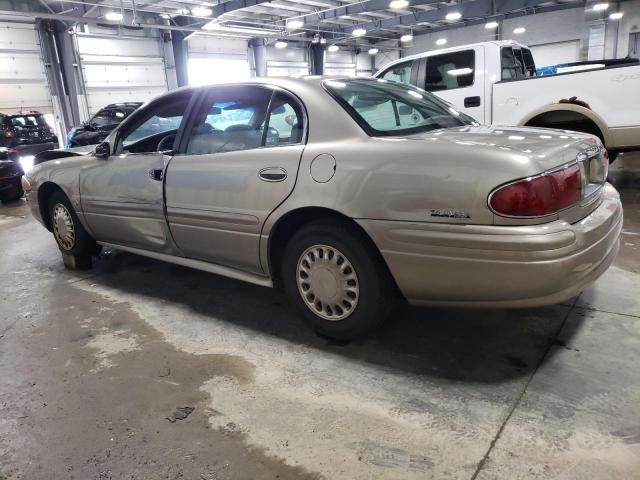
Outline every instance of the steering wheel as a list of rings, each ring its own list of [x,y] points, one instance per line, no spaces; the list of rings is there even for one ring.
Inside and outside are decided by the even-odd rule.
[[[176,134],[169,134],[161,139],[157,147],[157,151],[161,152],[171,150],[173,149],[173,144],[175,140],[176,136]]]

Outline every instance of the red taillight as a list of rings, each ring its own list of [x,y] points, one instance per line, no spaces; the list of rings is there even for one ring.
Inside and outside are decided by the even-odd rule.
[[[551,214],[568,207],[582,200],[582,179],[580,168],[577,163],[565,168],[546,174],[522,180],[499,188],[491,194],[489,204],[493,211],[499,215],[519,217],[540,216]]]
[[[3,133],[4,137],[8,138],[12,138],[15,137],[15,132],[12,130],[5,130]]]

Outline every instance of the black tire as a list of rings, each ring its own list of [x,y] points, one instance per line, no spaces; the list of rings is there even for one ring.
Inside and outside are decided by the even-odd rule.
[[[21,189],[17,191],[12,195],[8,195],[2,196],[0,197],[0,201],[5,202],[11,202],[20,200],[23,197],[24,193],[22,189]]]
[[[66,195],[61,191],[55,191],[52,195],[49,201],[48,210],[49,220],[54,238],[61,252],[67,255],[77,257],[81,260],[86,260],[99,253],[101,248],[85,229],[79,220],[74,208]],[[64,245],[56,233],[56,224],[55,214],[56,210],[60,205],[67,211],[69,215],[74,234],[72,243]]]
[[[281,275],[284,289],[290,303],[298,309],[317,332],[322,336],[342,340],[352,340],[362,336],[379,326],[389,314],[396,298],[396,287],[378,252],[357,228],[349,222],[337,219],[324,219],[306,225],[293,235],[285,248],[282,260]],[[328,306],[331,313],[338,317],[345,314],[344,318],[331,320],[320,315],[330,315],[321,306],[320,313],[306,302],[301,291],[304,287],[304,282],[298,288],[298,264],[302,256],[313,246],[327,247],[315,252],[319,262],[336,259],[336,264],[340,261],[337,255],[341,254],[344,258],[342,265],[347,265],[346,272],[351,266],[356,275],[357,297],[353,309],[345,307],[355,299],[348,299],[343,308],[339,301]],[[348,280],[337,280],[335,276],[328,276],[332,292],[335,285],[336,299],[345,297],[338,291],[340,281],[344,286]],[[308,270],[311,274],[307,279],[311,280],[315,271],[317,281],[318,266],[314,266],[315,270]],[[312,302],[315,296],[311,293],[305,296]],[[312,292],[313,287],[309,284],[307,292]]]

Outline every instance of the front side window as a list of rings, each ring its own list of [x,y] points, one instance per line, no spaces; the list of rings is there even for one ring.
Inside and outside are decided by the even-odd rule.
[[[411,82],[412,61],[402,62],[391,67],[382,74],[380,78],[387,80],[408,84],[412,83]]]
[[[183,92],[159,99],[149,106],[145,110],[133,125],[128,126],[122,137],[122,149],[134,153],[155,152],[168,149],[173,145],[172,141],[176,135],[191,97],[191,92]]]
[[[351,79],[353,80],[328,80],[324,82],[325,88],[370,136],[383,136],[413,134],[443,128],[457,127],[475,123],[469,117],[458,112],[450,105],[431,94],[420,89],[382,80]]]
[[[256,148],[263,145],[263,136],[266,117],[272,93],[270,89],[254,86],[244,87],[221,87],[211,89],[205,109],[191,131],[187,147],[187,154],[207,154]]]
[[[473,85],[475,69],[475,52],[472,50],[461,51],[427,57],[425,88],[428,91],[437,91],[468,87]]]

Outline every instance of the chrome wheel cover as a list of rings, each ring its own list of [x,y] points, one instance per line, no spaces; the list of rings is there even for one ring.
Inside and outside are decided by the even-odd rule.
[[[303,300],[313,313],[326,320],[333,321],[345,320],[356,308],[359,298],[359,282],[355,269],[345,255],[335,248],[327,245],[315,245],[306,249],[299,258],[296,271],[296,279],[299,292]]]
[[[75,244],[75,230],[72,217],[66,206],[60,203],[54,205],[52,219],[53,233],[59,245],[65,250],[71,250]]]

